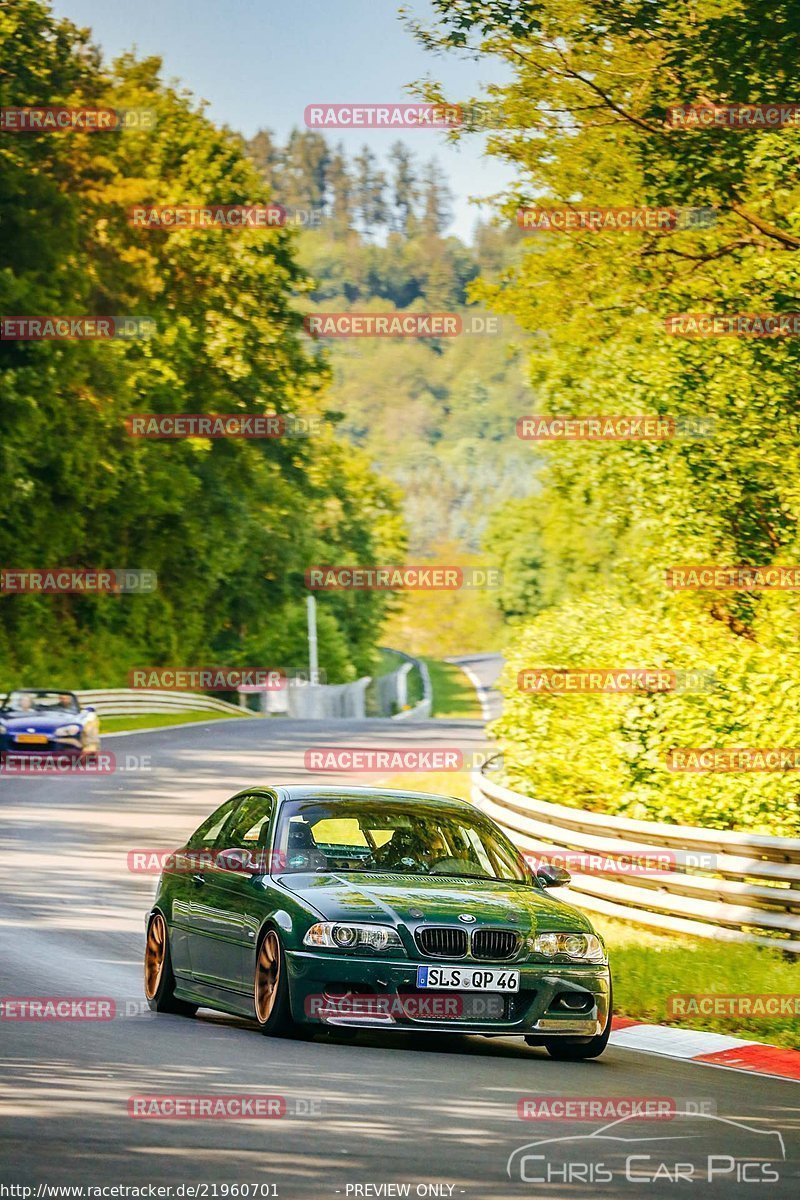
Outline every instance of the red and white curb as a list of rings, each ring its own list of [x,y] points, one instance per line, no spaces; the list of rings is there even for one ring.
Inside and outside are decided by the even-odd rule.
[[[791,1079],[800,1080],[800,1051],[745,1040],[712,1032],[640,1023],[629,1018],[614,1017],[610,1044],[620,1048],[638,1050],[706,1064]]]

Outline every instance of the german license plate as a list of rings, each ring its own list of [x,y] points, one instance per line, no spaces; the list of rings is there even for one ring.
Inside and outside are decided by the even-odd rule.
[[[47,744],[49,740],[46,735],[32,734],[18,734],[16,737],[16,742],[24,744]]]
[[[463,967],[418,966],[417,971],[417,988],[428,989],[464,991],[519,992],[520,971]]]

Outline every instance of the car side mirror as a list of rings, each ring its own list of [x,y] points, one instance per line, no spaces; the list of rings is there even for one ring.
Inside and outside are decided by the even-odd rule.
[[[264,867],[259,867],[257,858],[247,848],[227,848],[219,851],[215,857],[215,865],[219,868],[240,874],[260,874]]]
[[[536,878],[541,887],[549,888],[566,885],[570,882],[571,878],[570,872],[560,866],[549,863],[544,863],[539,866],[536,871]]]
[[[92,705],[88,705],[84,707],[84,711],[90,713],[95,713],[96,711],[96,707]]]

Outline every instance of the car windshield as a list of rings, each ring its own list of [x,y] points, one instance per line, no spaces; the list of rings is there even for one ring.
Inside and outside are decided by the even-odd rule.
[[[80,708],[75,696],[70,693],[62,693],[47,691],[18,690],[8,693],[0,706],[0,711],[7,713],[23,714],[28,713],[78,713]]]
[[[311,801],[288,801],[281,806],[274,847],[277,859],[288,872],[313,871],[391,872],[411,875],[452,876],[526,882],[530,879],[517,851],[502,833],[477,811],[473,812],[455,805],[429,803],[411,798],[364,797]]]

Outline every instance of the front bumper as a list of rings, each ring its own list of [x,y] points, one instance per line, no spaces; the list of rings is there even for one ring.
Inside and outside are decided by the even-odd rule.
[[[83,743],[80,737],[55,739],[47,736],[45,741],[33,743],[18,743],[13,735],[0,735],[0,751],[11,756],[42,755],[62,755],[74,757],[80,756],[84,751]]]
[[[609,1015],[610,975],[608,965],[484,963],[480,966],[521,972],[519,993],[417,991],[417,966],[443,963],[359,957],[335,953],[288,951],[287,957],[292,1015],[297,1022],[325,1025],[343,1025],[365,1028],[383,1027],[453,1033],[508,1034],[591,1038],[604,1030]]]

